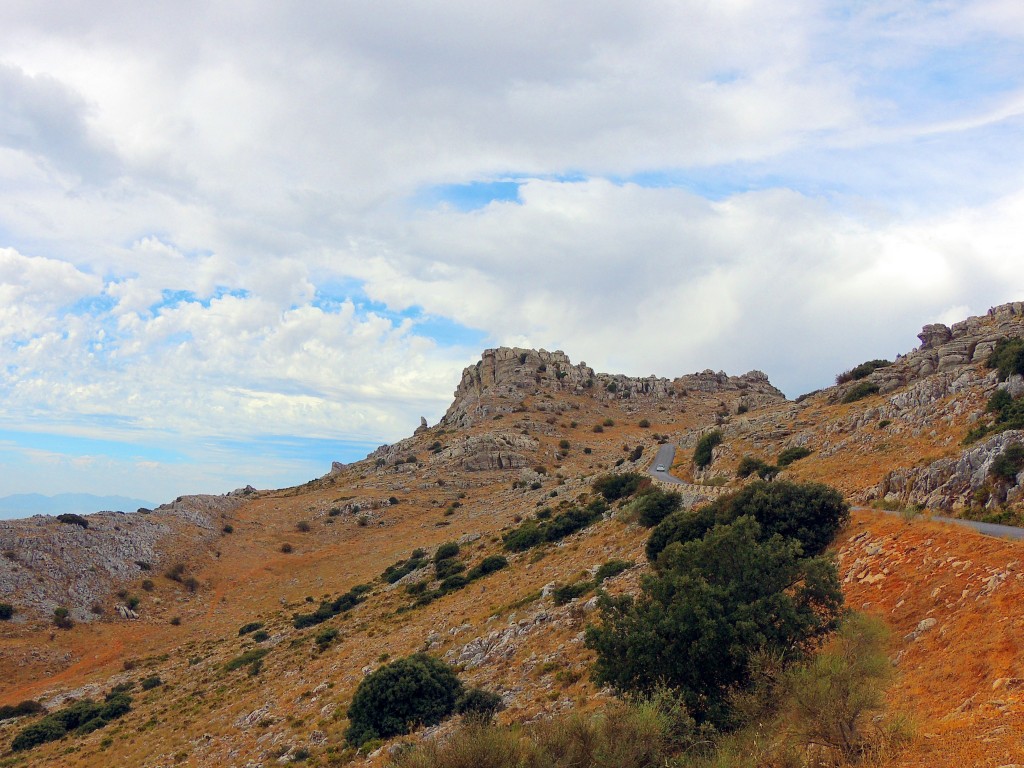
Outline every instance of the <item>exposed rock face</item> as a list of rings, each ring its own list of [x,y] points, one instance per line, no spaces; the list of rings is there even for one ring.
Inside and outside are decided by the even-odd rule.
[[[540,392],[586,395],[599,399],[660,399],[678,396],[690,391],[709,392],[743,391],[747,408],[784,398],[761,371],[752,371],[737,378],[709,370],[671,380],[654,376],[642,377],[596,373],[584,361],[574,365],[564,352],[503,347],[485,351],[478,363],[465,369],[451,405],[441,422],[445,427],[465,427],[502,414],[514,412],[524,397]]]
[[[463,468],[470,471],[517,469],[529,466],[532,459],[523,453],[536,451],[539,445],[537,440],[529,436],[513,433],[490,433],[490,434],[465,438],[459,445],[446,450],[446,454],[452,457],[461,458]]]
[[[940,324],[925,325],[918,337],[923,342],[918,349],[899,359],[891,366],[879,369],[866,378],[878,384],[882,394],[890,392],[934,373],[953,371],[965,365],[984,362],[994,348],[997,340],[1003,337],[1024,335],[1024,302],[1014,302],[990,309],[986,315],[971,317],[950,327]]]
[[[1017,502],[1024,499],[1024,489],[1021,485],[1021,476],[1010,486],[990,482],[989,473],[993,460],[1010,445],[1024,443],[1024,432],[1011,430],[996,435],[963,451],[958,457],[938,460],[927,466],[893,470],[869,497],[882,498],[907,504],[921,504],[929,508],[956,511],[971,506],[972,502],[989,507],[1006,502]],[[982,498],[976,495],[982,490]]]
[[[89,528],[65,524],[50,516],[38,515],[26,519],[0,521],[0,591],[17,608],[16,618],[49,617],[57,607],[66,607],[75,621],[88,621],[96,618],[91,606],[102,606],[110,593],[119,585],[138,578],[144,572],[138,563],[146,563],[156,570],[161,564],[161,541],[173,533],[181,543],[190,543],[196,551],[217,537],[220,529],[218,516],[243,504],[248,493],[223,496],[184,496],[147,514],[103,512],[87,516]]]

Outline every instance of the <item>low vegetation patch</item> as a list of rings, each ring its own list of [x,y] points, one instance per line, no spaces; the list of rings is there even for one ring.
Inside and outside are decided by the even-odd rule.
[[[258,670],[258,666],[264,657],[269,653],[269,649],[255,648],[247,651],[225,663],[224,670],[230,672],[238,669],[244,666],[249,666]]]
[[[755,473],[762,479],[769,480],[776,476],[780,470],[779,466],[770,465],[760,459],[747,455],[742,458],[739,463],[737,468],[736,475],[739,478],[746,478]]]
[[[804,446],[792,446],[780,452],[777,458],[778,467],[784,468],[797,461],[811,455],[812,451]]]
[[[1004,381],[1012,375],[1024,375],[1024,338],[1018,337],[1016,338],[1006,338],[998,340],[994,349],[990,354],[986,362],[987,367],[998,370],[999,381]]]
[[[840,401],[845,404],[854,402],[868,397],[877,394],[880,390],[879,386],[873,382],[862,381],[849,388]]]
[[[331,601],[322,601],[315,612],[307,614],[297,613],[293,615],[293,625],[297,630],[322,623],[340,614],[347,612],[366,599],[366,593],[373,589],[369,584],[358,585]]]
[[[504,548],[509,551],[518,552],[527,550],[543,543],[552,543],[587,527],[600,519],[608,507],[603,499],[595,499],[583,507],[571,507],[547,520],[538,521],[534,519],[528,520],[504,536]]]
[[[635,493],[644,485],[649,482],[643,475],[637,473],[630,472],[626,473],[611,474],[600,477],[592,484],[593,490],[601,495],[606,501],[610,502],[631,496]]]
[[[427,565],[428,561],[425,551],[421,549],[416,549],[408,559],[399,561],[387,567],[381,575],[381,579],[387,583],[395,583],[405,576],[414,571]]]
[[[62,523],[67,524],[75,525],[85,529],[89,528],[89,524],[87,519],[79,515],[72,513],[66,513],[57,515],[56,519]]]
[[[8,719],[36,714],[46,711],[43,705],[36,701],[32,700],[25,700],[15,705],[8,705],[0,706],[0,722]]]
[[[84,735],[104,727],[111,721],[121,717],[130,710],[132,698],[122,691],[111,691],[102,703],[88,699],[83,699],[48,715],[20,731],[14,738],[11,744],[12,751],[17,752],[27,750],[44,743],[61,739],[68,734]]]
[[[887,367],[892,365],[892,362],[884,359],[874,359],[860,364],[849,370],[837,375],[835,380],[837,385],[841,385],[853,381],[865,378],[878,369]]]

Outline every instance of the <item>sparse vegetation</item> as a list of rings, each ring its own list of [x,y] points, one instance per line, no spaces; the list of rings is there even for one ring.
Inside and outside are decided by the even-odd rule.
[[[0,603],[0,620],[6,621],[11,619],[15,612],[13,605],[9,603]]]
[[[263,628],[263,622],[255,621],[246,624],[239,628],[238,632],[238,636],[242,636],[256,631]]]
[[[74,622],[70,615],[69,610],[65,607],[58,607],[54,609],[52,621],[55,626],[61,629],[69,630],[74,626]]]
[[[1009,445],[993,460],[989,470],[989,476],[997,481],[1008,484],[1015,484],[1017,476],[1024,468],[1024,444],[1014,443]]]
[[[88,520],[80,515],[72,513],[65,513],[56,516],[56,519],[60,522],[66,524],[75,525],[87,530],[89,526]]]
[[[245,666],[249,666],[251,670],[254,669],[258,670],[263,658],[269,653],[269,649],[257,648],[253,648],[230,660],[224,664],[224,671],[231,672]]]
[[[737,468],[736,475],[739,478],[745,478],[755,473],[762,479],[769,480],[779,473],[779,467],[768,464],[762,460],[748,455],[743,457],[739,463]]]
[[[24,700],[15,705],[6,705],[0,706],[0,721],[41,713],[46,710],[41,703],[33,700]]]

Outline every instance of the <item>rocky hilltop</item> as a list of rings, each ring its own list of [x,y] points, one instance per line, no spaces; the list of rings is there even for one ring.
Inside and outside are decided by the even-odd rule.
[[[541,394],[586,396],[605,401],[637,400],[637,408],[695,391],[707,394],[722,393],[740,393],[747,408],[785,399],[783,393],[773,386],[763,372],[753,370],[739,377],[709,370],[680,377],[672,380],[655,376],[631,377],[619,374],[596,373],[584,361],[574,365],[565,352],[502,347],[484,351],[480,361],[464,370],[452,403],[441,422],[442,426],[453,428],[467,427],[497,415],[514,412],[524,396]],[[557,398],[552,407],[560,407]]]

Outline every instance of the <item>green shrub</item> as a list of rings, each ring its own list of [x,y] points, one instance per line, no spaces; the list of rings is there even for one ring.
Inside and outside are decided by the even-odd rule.
[[[669,516],[653,530],[646,546],[647,556],[653,563],[668,545],[674,542],[685,542],[701,538],[717,524],[728,524],[745,515],[751,516],[760,523],[765,536],[777,534],[798,540],[807,555],[816,555],[822,553],[849,518],[849,508],[839,492],[825,484],[757,481],[734,494],[722,497],[692,513],[676,512]]]
[[[739,463],[736,474],[737,478],[744,478],[748,477],[752,474],[756,473],[763,479],[772,479],[779,471],[779,467],[768,464],[762,460],[749,456],[744,456]]]
[[[635,565],[630,561],[618,559],[608,560],[598,568],[595,574],[594,581],[599,585],[606,579],[616,576]]]
[[[239,628],[238,632],[238,636],[242,636],[263,628],[263,622],[254,621],[246,624]]]
[[[646,478],[641,474],[629,472],[625,473],[605,475],[595,480],[592,486],[594,491],[601,494],[605,500],[610,502],[633,495],[646,483]]]
[[[224,670],[228,672],[236,670],[247,665],[255,665],[261,662],[263,658],[269,653],[269,649],[255,648],[246,651],[239,656],[232,659],[225,663]]]
[[[695,447],[693,459],[695,466],[702,469],[710,465],[713,459],[713,449],[722,442],[723,436],[720,430],[714,430],[703,435],[698,441]]]
[[[63,607],[59,607],[54,609],[52,621],[56,627],[67,630],[72,628],[74,624],[74,620],[70,617],[68,609]]]
[[[57,515],[56,519],[62,523],[76,525],[86,530],[89,526],[88,520],[81,516],[73,513],[65,513],[63,514]]]
[[[297,613],[293,615],[293,625],[297,630],[322,623],[337,615],[347,612],[366,599],[365,595],[370,589],[369,585],[358,585],[331,601],[322,601],[316,611],[310,614],[303,614]]]
[[[270,638],[270,634],[264,630],[258,630],[252,634],[252,641],[259,643],[264,642]]]
[[[659,488],[655,488],[639,496],[631,505],[631,512],[642,526],[650,528],[658,524],[667,516],[682,506],[682,496],[676,492],[663,490]]]
[[[0,721],[40,713],[46,710],[42,704],[33,700],[25,700],[15,705],[8,705],[0,706]]]
[[[296,530],[300,532],[309,532],[311,529],[311,524],[307,521],[303,520],[296,523]]]
[[[553,602],[557,605],[564,605],[592,590],[595,585],[593,581],[580,581],[574,583],[556,587],[552,592]]]
[[[17,752],[26,750],[38,745],[63,738],[68,731],[61,723],[49,717],[45,717],[39,721],[28,726],[19,732],[14,738],[11,744],[12,751]]]
[[[886,652],[887,629],[881,620],[857,613],[852,613],[845,618],[830,647],[814,656],[810,661],[789,671],[785,679],[786,699],[790,711],[788,721],[793,725],[796,737],[805,746],[814,745],[828,749],[845,763],[862,755],[869,739],[866,729],[869,717],[883,708],[885,686],[893,671]]]
[[[767,652],[787,662],[798,660],[836,624],[843,599],[834,562],[824,557],[804,557],[798,541],[765,535],[757,521],[745,515],[729,525],[714,526],[703,538],[670,545],[659,558],[655,572],[643,580],[640,598],[601,596],[601,625],[587,628],[586,645],[598,653],[593,673],[594,681],[622,692],[655,690],[660,684],[676,688],[697,720],[727,727],[731,722],[730,693],[750,681],[753,659]]]
[[[395,583],[408,574],[425,566],[428,562],[426,557],[426,553],[421,550],[415,550],[408,560],[401,560],[387,567],[381,576],[382,580],[388,583]]]
[[[352,745],[359,746],[372,739],[382,739],[407,733],[418,725],[434,725],[453,713],[457,701],[463,692],[463,685],[452,668],[437,658],[424,654],[416,654],[395,661],[380,668],[364,678],[359,684],[347,713],[349,724],[344,736]]]
[[[10,620],[13,616],[15,612],[13,605],[6,603],[0,603],[0,620]]]
[[[454,542],[447,542],[439,546],[434,556],[434,562],[439,563],[444,560],[456,557],[460,551],[460,547],[458,543]]]
[[[555,542],[590,525],[600,519],[608,507],[601,499],[590,502],[585,508],[571,508],[566,511],[554,516],[544,527],[544,539],[549,542]]]
[[[784,468],[797,461],[811,455],[812,451],[803,446],[792,446],[780,452],[777,459],[777,463],[779,467]]]
[[[457,700],[455,706],[455,712],[469,719],[479,722],[489,722],[497,712],[501,710],[503,706],[501,696],[493,692],[480,688],[472,688],[465,691]]]
[[[500,555],[493,555],[487,557],[469,571],[467,577],[471,580],[475,580],[495,572],[503,569],[508,566],[508,560],[504,557]]]
[[[836,376],[836,384],[840,385],[848,382],[865,378],[876,370],[892,365],[891,361],[880,359],[876,359],[861,364],[851,369]]]
[[[993,460],[989,470],[989,476],[1003,482],[1012,484],[1016,482],[1017,475],[1024,469],[1024,444],[1014,443],[1009,445]]]
[[[841,399],[842,403],[846,404],[854,402],[879,393],[879,385],[872,382],[865,381],[861,381],[850,388]]]
[[[320,630],[315,637],[315,642],[319,650],[323,651],[338,637],[339,633],[338,629],[332,627]]]
[[[638,427],[643,428],[645,429],[650,427],[650,422],[649,420],[645,418],[646,419],[641,419],[638,423]]]
[[[440,582],[437,590],[438,596],[459,590],[467,586],[470,582],[469,578],[461,574],[456,574],[446,578]]]
[[[544,532],[535,521],[529,520],[503,536],[503,545],[506,550],[513,552],[525,551],[544,542]]]
[[[444,579],[464,571],[466,566],[461,562],[452,558],[436,561],[435,566],[436,577],[439,579]]]
[[[1012,375],[1024,375],[1024,338],[1005,338],[997,341],[996,345],[986,362],[987,367],[997,369],[999,380],[1004,381]]]
[[[164,683],[158,675],[154,675],[143,679],[140,683],[140,687],[145,691],[158,687]]]
[[[44,743],[57,740],[72,731],[80,735],[88,733],[103,727],[113,720],[128,712],[131,707],[131,697],[122,691],[115,691],[108,694],[104,703],[99,703],[89,699],[80,700],[31,724],[17,734],[11,744],[12,751],[23,751]]]

